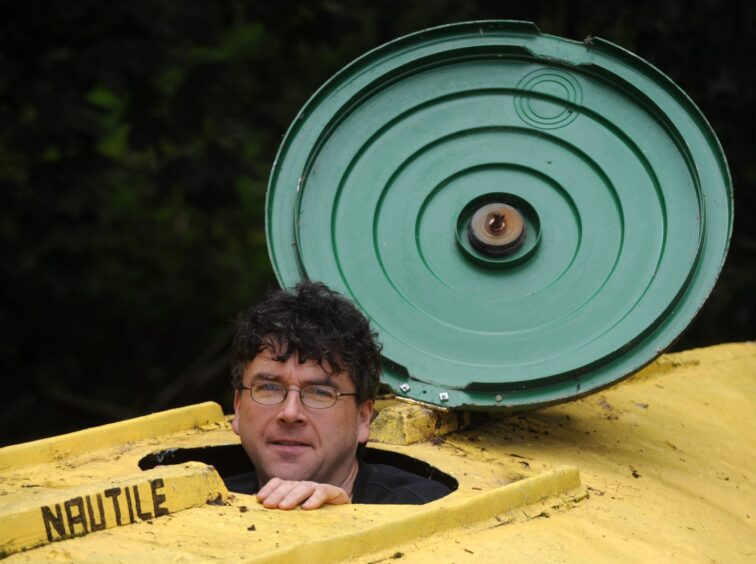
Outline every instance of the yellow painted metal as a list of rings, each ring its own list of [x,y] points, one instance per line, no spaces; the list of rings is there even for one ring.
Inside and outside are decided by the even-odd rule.
[[[452,529],[469,525],[484,519],[492,518],[499,513],[512,510],[576,488],[580,485],[579,473],[575,467],[562,467],[542,474],[468,497],[462,496],[453,497],[445,502],[434,503],[418,510],[402,512],[393,519],[384,521],[372,527],[365,527],[353,532],[340,533],[338,527],[328,535],[297,542],[291,542],[274,552],[250,559],[249,562],[325,562],[350,559],[382,550],[386,545],[396,545],[403,542],[432,535],[440,535]]]
[[[470,423],[470,414],[465,412],[438,411],[431,408],[403,401],[398,401],[393,405],[382,409],[372,424],[370,437],[372,441],[391,444],[404,445],[421,441],[425,441],[451,433]]]
[[[7,468],[29,464],[50,462],[63,459],[71,455],[78,455],[83,452],[134,441],[142,440],[222,420],[223,416],[222,410],[218,404],[213,402],[207,402],[193,406],[169,410],[139,418],[118,422],[63,435],[11,446],[0,449],[0,470]]]
[[[495,416],[486,422],[425,442],[403,445],[370,445],[423,460],[459,480],[459,490],[427,506],[336,506],[312,512],[266,510],[251,496],[231,494],[220,505],[204,504],[162,516],[11,554],[6,561],[153,562],[169,560],[206,561],[313,562],[347,560],[375,562],[401,555],[402,562],[522,560],[584,562],[629,561],[695,561],[752,562],[756,553],[756,485],[756,344],[733,344],[667,355],[625,383],[581,400],[517,416]],[[34,496],[64,496],[113,479],[125,483],[141,474],[145,482],[178,470],[163,466],[142,473],[137,466],[139,459],[161,449],[238,444],[224,416],[205,423],[94,449],[85,448],[49,462],[19,464],[0,470],[0,510]],[[0,526],[2,538],[19,535],[4,522]]]
[[[12,553],[53,542],[168,515],[192,507],[202,506],[209,502],[221,503],[228,493],[221,479],[211,466],[191,462],[180,466],[167,467],[130,476],[68,488],[40,490],[38,495],[17,495],[5,500],[0,510],[0,548],[5,553]]]
[[[552,500],[485,520],[445,535],[435,535],[390,547],[355,562],[394,561],[389,559],[401,552],[401,562],[701,562],[754,563],[756,557],[756,342],[720,346],[667,355],[623,384],[590,397],[516,418],[508,418],[463,435],[477,439],[469,447],[490,449],[496,443],[496,453],[515,452],[526,462],[548,464],[558,461],[578,465],[588,498],[577,503]]]

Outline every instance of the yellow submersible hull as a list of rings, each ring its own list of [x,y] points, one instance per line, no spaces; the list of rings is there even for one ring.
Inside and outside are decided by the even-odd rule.
[[[216,468],[203,462],[222,452],[242,452],[239,443],[219,405],[206,403],[0,449],[0,553],[9,562],[165,562],[169,561],[298,562],[481,562],[533,560],[539,562],[673,561],[678,562],[755,562],[756,553],[756,343],[723,345],[664,356],[622,384],[573,402],[519,415],[494,414],[475,420],[409,403],[385,402],[373,425],[369,451],[432,469],[459,484],[450,496],[423,506],[345,505],[313,511],[264,509],[253,496],[228,493]]]

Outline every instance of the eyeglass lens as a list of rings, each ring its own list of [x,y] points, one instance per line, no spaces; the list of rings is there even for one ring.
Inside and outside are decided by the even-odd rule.
[[[299,392],[300,398],[305,405],[316,408],[324,408],[334,405],[338,397],[337,392],[332,388],[328,386],[316,385],[312,385],[303,387]],[[250,389],[250,393],[253,400],[264,405],[274,405],[282,403],[285,400],[289,390],[280,384],[270,383],[263,383],[259,384],[254,384]]]

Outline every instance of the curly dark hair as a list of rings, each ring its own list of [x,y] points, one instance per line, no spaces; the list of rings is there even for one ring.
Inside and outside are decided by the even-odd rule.
[[[263,349],[274,350],[279,353],[275,360],[286,361],[295,353],[300,362],[314,361],[323,367],[325,362],[330,366],[332,375],[345,371],[356,385],[356,398],[359,403],[375,399],[379,387],[381,359],[381,346],[366,317],[348,300],[322,283],[305,281],[288,290],[279,289],[271,292],[258,304],[240,315],[237,320],[236,333],[232,343],[231,362],[232,386],[237,390],[242,384],[242,378],[246,367]]]

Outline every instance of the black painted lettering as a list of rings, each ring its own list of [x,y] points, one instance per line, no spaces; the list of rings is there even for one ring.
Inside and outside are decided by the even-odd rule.
[[[131,497],[130,490],[127,486],[124,491],[126,497],[127,507],[129,514],[129,519],[130,523],[135,523],[134,514]]]
[[[142,510],[140,498],[139,494],[138,485],[134,485],[133,488],[134,499],[136,514],[140,519],[144,520],[148,520],[152,518],[152,514],[149,512],[143,512]]]
[[[41,507],[42,514],[48,541],[52,543],[53,539],[52,528],[54,528],[60,538],[64,537],[66,535],[64,525],[62,512],[60,504],[55,504],[55,513],[54,515],[50,507],[46,506]]]
[[[118,499],[121,492],[121,488],[115,487],[116,488],[111,488],[104,491],[104,496],[112,498],[116,522],[118,526],[122,525],[120,505]]]
[[[157,492],[158,489],[162,489],[164,486],[164,482],[162,478],[158,478],[150,481],[153,503],[153,509],[155,517],[169,514],[169,510],[167,508],[160,506],[166,501],[166,495]]]
[[[106,525],[104,509],[101,494],[97,493],[96,498],[99,515],[99,523],[96,521],[91,498],[88,494],[86,497],[87,512],[88,512],[90,528],[93,532],[105,529]]]
[[[76,535],[75,526],[80,524],[82,528],[81,534],[85,534],[89,532],[84,510],[84,502],[81,496],[69,500],[64,503],[65,510],[68,523],[69,529],[71,535]],[[73,507],[77,509],[76,515],[72,511]]]

